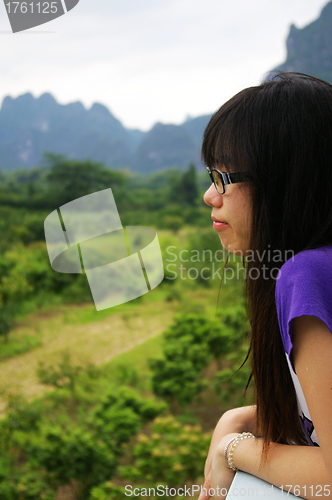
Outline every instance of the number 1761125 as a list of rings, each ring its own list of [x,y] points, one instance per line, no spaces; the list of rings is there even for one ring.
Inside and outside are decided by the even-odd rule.
[[[26,14],[30,13],[31,14],[56,14],[58,10],[57,1],[45,2],[24,2],[13,1],[6,3],[6,6],[8,14],[16,14],[14,13]]]
[[[319,485],[304,486],[294,485],[282,485],[280,488],[285,495],[289,495],[290,491],[294,495],[300,497],[305,497],[309,495],[313,497],[330,497],[330,485],[323,485],[325,486]]]

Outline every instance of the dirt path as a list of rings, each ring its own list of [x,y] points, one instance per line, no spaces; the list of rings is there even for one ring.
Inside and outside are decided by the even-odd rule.
[[[4,361],[0,362],[0,388],[11,388],[16,387],[27,396],[33,397],[45,391],[45,387],[38,383],[36,372],[39,361],[43,361],[46,365],[58,362],[63,351],[69,350],[74,362],[91,362],[97,364],[105,363],[118,354],[129,350],[134,346],[161,333],[170,325],[173,315],[173,307],[168,303],[164,303],[161,311],[156,310],[156,306],[147,303],[140,306],[139,313],[113,315],[100,321],[83,325],[75,325],[66,323],[66,316],[60,314],[46,318],[39,319],[38,324],[20,327],[25,331],[34,334],[37,328],[43,333],[43,345],[31,351]]]

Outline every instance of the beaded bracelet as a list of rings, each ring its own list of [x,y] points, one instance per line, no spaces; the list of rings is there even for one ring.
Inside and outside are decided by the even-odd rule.
[[[243,433],[233,438],[226,444],[224,452],[225,458],[228,468],[229,468],[236,472],[238,470],[234,465],[233,460],[233,456],[234,450],[237,445],[241,440],[249,438],[254,438],[255,440],[255,436],[251,433],[247,432],[243,432]]]

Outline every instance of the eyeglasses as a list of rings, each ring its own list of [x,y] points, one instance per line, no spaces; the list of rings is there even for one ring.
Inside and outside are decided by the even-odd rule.
[[[238,183],[248,181],[250,177],[249,173],[244,172],[238,173],[234,173],[222,172],[216,169],[211,169],[206,167],[210,177],[212,183],[214,183],[216,189],[219,194],[224,194],[226,191],[226,185]]]

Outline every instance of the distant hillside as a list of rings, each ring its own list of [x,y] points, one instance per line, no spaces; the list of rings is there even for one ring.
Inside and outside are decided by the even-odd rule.
[[[211,116],[207,115],[195,119],[191,119],[183,124],[178,126],[158,123],[143,137],[134,156],[132,167],[133,170],[148,172],[154,171],[165,167],[172,166],[186,167],[191,161],[200,165],[200,151],[202,140],[204,130]]]
[[[100,104],[95,104],[87,111],[80,102],[60,106],[50,94],[44,94],[37,99],[28,93],[15,99],[6,96],[3,101],[0,113],[0,168],[7,170],[25,167],[27,168],[38,165],[45,150],[58,154],[65,154],[73,158],[81,159],[89,157],[97,161],[101,161],[118,168],[129,164],[131,155],[140,137],[135,138],[133,131],[127,131],[122,125],[109,111],[106,107]]]
[[[129,168],[134,171],[145,173],[155,171],[168,166],[187,168],[190,162],[200,163],[200,149],[203,132],[209,120],[210,115],[187,120],[181,125],[164,124],[158,123],[148,132],[126,129],[104,105],[96,103],[88,110],[79,102],[63,105],[58,104],[51,94],[45,94],[36,99],[28,93],[17,98],[5,97],[0,112],[0,169],[9,170],[38,166],[45,151],[57,154],[64,154],[71,158],[80,159],[88,158],[94,161],[103,162],[106,166],[116,169]],[[286,71],[295,71],[307,73],[324,79],[332,83],[332,0],[323,9],[319,18],[300,30],[292,24],[287,41],[287,60],[276,69]]]
[[[11,170],[21,168],[29,168],[39,165],[45,151],[69,156],[70,158],[81,159],[89,158],[115,169],[130,168],[135,171],[148,172],[172,165],[185,168],[193,161],[199,164],[201,137],[210,116],[193,119],[180,126],[157,124],[147,133],[137,130],[126,129],[111,113],[104,105],[96,103],[88,110],[79,102],[63,105],[58,104],[51,94],[47,93],[35,99],[30,92],[17,98],[5,97],[0,112],[0,169]]]
[[[332,83],[332,1],[330,1],[323,9],[319,18],[313,22],[301,29],[296,28],[295,25],[291,25],[289,34],[287,40],[287,58],[285,62],[276,68],[277,70],[302,72],[325,80]]]

